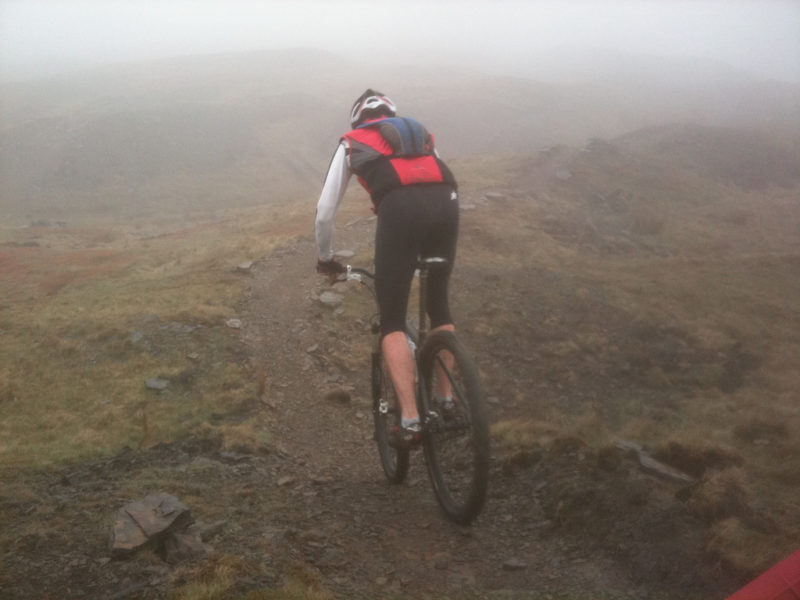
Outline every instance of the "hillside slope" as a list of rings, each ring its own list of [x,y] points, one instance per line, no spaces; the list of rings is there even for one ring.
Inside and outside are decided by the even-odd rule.
[[[413,114],[433,128],[445,157],[532,151],[558,144],[581,145],[592,136],[611,137],[645,126],[673,122],[749,127],[796,136],[800,113],[800,91],[795,87],[749,79],[717,79],[705,88],[695,79],[658,79],[656,67],[646,79],[632,79],[627,71],[604,80],[597,72],[589,83],[552,84],[528,79],[492,76],[468,70],[359,64],[317,51],[297,50],[203,57],[117,65],[49,81],[7,84],[0,87],[3,107],[0,129],[0,212],[5,223],[20,225],[38,220],[78,222],[123,214],[132,219],[159,214],[165,219],[196,221],[213,217],[221,210],[241,209],[276,200],[307,198],[316,195],[337,139],[347,126],[345,115],[353,98],[368,85],[392,94],[405,114]]]
[[[585,598],[587,592],[613,599],[703,600],[726,597],[749,578],[795,549],[800,519],[797,503],[800,468],[797,357],[800,353],[800,188],[797,147],[753,131],[680,125],[651,128],[579,147],[562,146],[523,155],[469,156],[452,161],[461,183],[462,233],[451,295],[460,335],[475,355],[491,411],[493,450],[489,504],[472,528],[456,528],[440,517],[418,456],[407,486],[385,485],[370,434],[368,321],[373,301],[362,289],[338,285],[344,303],[336,310],[317,300],[327,286],[314,274],[314,244],[309,233],[314,204],[271,204],[237,217],[165,235],[135,236],[126,224],[111,229],[38,227],[2,231],[0,329],[0,508],[4,517],[2,590],[17,598],[73,596],[85,598],[322,598],[381,597],[483,598]],[[123,504],[158,489],[173,493],[192,508],[214,552],[172,566],[148,550],[127,560],[109,561],[106,538],[111,517]],[[355,251],[354,263],[370,265],[374,222],[362,192],[347,196],[338,217],[338,247]],[[651,455],[695,478],[691,484],[657,479],[617,448],[620,440],[645,446]],[[789,167],[740,179],[741,156],[764,153]],[[146,388],[144,380],[156,376],[169,383],[160,393]]]

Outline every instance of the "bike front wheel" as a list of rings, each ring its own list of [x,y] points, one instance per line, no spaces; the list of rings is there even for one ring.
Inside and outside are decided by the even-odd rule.
[[[486,412],[476,367],[468,353],[451,331],[436,331],[427,338],[420,353],[420,368],[424,389],[424,397],[420,411],[424,416],[423,441],[426,464],[437,500],[448,518],[460,524],[468,524],[481,512],[485,501],[488,484],[489,456],[489,433]]]
[[[390,432],[400,425],[401,418],[398,400],[387,368],[381,352],[377,352],[372,354],[372,383],[374,436],[378,449],[382,467],[389,482],[395,484],[403,482],[407,474],[409,465],[409,449],[397,449],[390,444]]]

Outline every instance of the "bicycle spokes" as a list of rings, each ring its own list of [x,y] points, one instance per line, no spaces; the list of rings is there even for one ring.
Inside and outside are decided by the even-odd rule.
[[[466,352],[452,333],[441,331],[431,335],[422,350],[422,370],[429,407],[425,431],[425,450],[426,462],[437,498],[447,516],[458,523],[468,523],[481,511],[485,497],[488,473],[488,428],[483,408],[482,394],[474,365]],[[448,403],[448,410],[443,409],[444,403]]]

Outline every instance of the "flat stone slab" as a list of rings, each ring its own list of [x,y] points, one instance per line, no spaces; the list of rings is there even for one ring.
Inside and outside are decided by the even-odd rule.
[[[181,531],[187,528],[194,520],[189,509],[173,496],[165,493],[155,493],[147,496],[142,500],[130,502],[118,511],[111,531],[110,542],[112,554],[117,556],[129,554],[150,543],[160,544],[166,536],[174,531]]]
[[[616,443],[616,447],[621,451],[634,459],[638,464],[641,471],[665,480],[681,483],[690,483],[696,480],[693,477],[659,461],[649,455],[645,449],[640,445],[630,441],[625,440],[621,440]]]

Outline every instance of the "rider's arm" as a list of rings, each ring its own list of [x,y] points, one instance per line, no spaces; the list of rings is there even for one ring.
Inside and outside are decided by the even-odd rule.
[[[332,159],[318,203],[317,208],[315,226],[315,232],[318,250],[318,258],[322,261],[329,261],[333,256],[333,246],[334,218],[347,186],[351,174],[347,160],[347,153],[345,143],[340,143]]]

